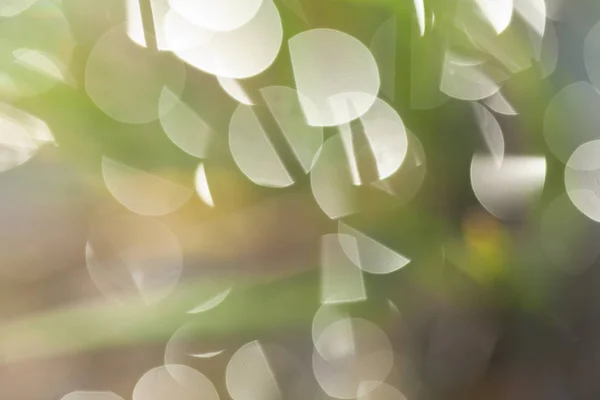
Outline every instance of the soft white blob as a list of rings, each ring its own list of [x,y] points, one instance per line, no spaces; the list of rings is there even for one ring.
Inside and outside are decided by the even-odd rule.
[[[491,109],[497,113],[507,115],[517,115],[518,113],[506,98],[502,94],[500,90],[489,97],[483,100],[486,106],[487,106]]]
[[[157,221],[140,217],[125,216],[97,220],[93,222],[88,235],[85,254],[87,269],[94,284],[107,298],[121,302],[138,295],[146,305],[157,303],[173,291],[179,280],[183,267],[182,251],[178,240],[169,228]]]
[[[349,235],[329,234],[322,236],[321,241],[320,279],[321,287],[321,304],[329,304],[350,303],[364,301],[367,297],[363,274],[362,270],[352,261],[358,259],[359,255],[358,251],[357,240]],[[350,258],[346,253],[351,254]]]
[[[388,274],[396,271],[407,265],[411,260],[387,247],[357,230],[339,221],[338,226],[338,232],[341,237],[352,236],[355,240],[355,244],[358,251],[354,248],[354,242],[347,240],[341,240],[340,243],[345,254],[352,262],[364,271],[374,274]]]
[[[165,215],[176,210],[189,200],[193,192],[188,188],[155,175],[120,163],[107,157],[102,157],[102,173],[105,185],[111,194],[119,203],[132,212],[142,215],[153,216]]]
[[[358,390],[358,395],[357,400],[406,400],[406,398],[399,390],[392,386],[386,383],[374,382],[370,382],[362,382]]]
[[[457,59],[452,53],[446,53],[440,86],[441,91],[451,97],[461,100],[468,100],[473,101],[482,99],[490,96],[497,92],[500,88],[499,84],[486,74],[482,70],[480,65],[470,65],[463,62],[462,59]]]
[[[463,31],[469,41],[479,50],[483,53],[492,56],[498,61],[511,73],[517,73],[531,67],[533,55],[530,46],[520,44],[523,39],[517,28],[504,28],[502,34],[498,34],[496,28],[502,29],[505,22],[510,22],[508,12],[512,12],[505,0],[480,0],[486,2],[490,8],[499,7],[505,9],[506,14],[489,15],[492,21],[496,21],[498,25],[494,26],[477,5],[476,1],[458,1],[455,19],[456,26]],[[536,35],[538,43],[542,35]]]
[[[293,354],[282,347],[253,341],[242,346],[232,357],[226,368],[225,379],[228,392],[234,400],[303,400],[307,398],[307,394],[312,392],[315,380],[310,380],[304,365]]]
[[[164,37],[165,49],[174,52],[189,50],[208,44],[218,33],[213,31],[204,29],[196,25],[172,9],[169,9],[164,17],[162,25],[159,29]]]
[[[249,22],[258,12],[264,0],[168,0],[169,5],[180,14],[186,16],[190,21],[199,26],[206,29],[216,31],[230,31],[236,29]]]
[[[398,170],[406,157],[408,146],[408,141],[405,127],[403,121],[393,107],[380,99],[376,99],[371,108],[364,114],[360,118],[369,147],[368,149],[352,149],[352,138],[353,134],[349,124],[342,124],[340,128],[342,139],[346,138],[346,147],[354,182],[360,184],[360,179],[358,175],[358,165],[360,158],[360,151],[368,151],[374,156],[377,173],[377,180],[386,179]],[[357,160],[355,154],[359,155]]]
[[[227,297],[231,291],[231,288],[228,288],[205,300],[193,308],[187,311],[188,314],[196,314],[205,312],[210,310],[216,307],[224,301]]]
[[[600,222],[600,140],[595,140],[584,144],[577,148],[568,161],[565,170],[565,185],[568,196],[576,207],[585,215],[595,221]]]
[[[549,149],[561,162],[566,163],[573,152],[581,145],[589,141],[600,138],[600,133],[597,129],[600,125],[600,113],[595,110],[600,110],[600,94],[593,86],[586,82],[580,81],[569,85],[559,91],[551,101],[546,109],[544,119],[544,137]]]
[[[72,79],[67,79],[68,72],[66,66],[61,65],[60,61],[56,60],[52,56],[41,51],[24,48],[20,48],[13,52],[14,62],[24,67],[48,77],[59,82],[72,82]]]
[[[315,162],[316,157],[320,150],[323,142],[323,131],[321,127],[316,127],[308,125],[305,118],[300,104],[302,95],[289,87],[281,86],[272,86],[261,89],[261,92],[266,104],[290,146],[294,154],[305,172],[310,171]],[[305,102],[309,101],[304,99]]]
[[[25,11],[34,4],[37,0],[3,0],[0,3],[0,17],[13,17]]]
[[[390,101],[395,99],[396,62],[396,47],[397,17],[393,16],[384,22],[377,30],[373,36],[369,47],[378,65],[380,78],[380,90]],[[419,0],[415,0],[417,3]]]
[[[315,126],[333,126],[346,123],[364,114],[376,100],[380,85],[378,69],[375,59],[367,47],[354,37],[340,31],[329,29],[314,29],[297,34],[289,40],[290,54],[297,91],[303,95],[300,99],[303,110],[309,124]]]
[[[425,153],[422,145],[418,138],[411,132],[407,130],[408,144],[407,154],[399,170],[393,174],[390,178],[372,183],[372,186],[393,196],[395,204],[402,205],[413,199],[420,189],[425,179],[427,168],[427,162]]]
[[[554,24],[548,23],[546,27],[543,39],[542,38],[541,53],[539,59],[539,65],[541,78],[546,78],[554,72],[558,64],[559,52],[559,42]]]
[[[182,37],[181,33],[166,35],[172,37],[168,42],[174,42],[171,46],[176,56],[193,67],[216,76],[239,79],[246,78],[257,75],[267,69],[274,61],[280,49],[283,36],[282,25],[278,11],[272,0],[262,0],[257,14],[247,23],[234,30],[223,32],[217,32],[205,29],[190,22],[186,23],[174,14],[173,18],[185,26],[182,28],[168,27],[172,22],[167,22],[167,31],[171,30],[177,32],[180,28],[193,38],[196,37],[201,38],[194,43],[192,39],[185,39],[185,45],[178,43]],[[189,16],[183,15],[184,20]]]
[[[240,104],[233,113],[229,127],[229,147],[234,160],[240,170],[252,181],[258,185],[270,187],[286,187],[294,183],[272,143],[268,137],[251,107]]]
[[[147,372],[138,380],[133,391],[132,400],[196,400],[200,399],[205,400],[218,400],[219,396],[213,384],[206,376],[194,369],[184,365],[164,365],[152,369]]]
[[[242,104],[249,105],[253,105],[252,101],[238,80],[230,78],[221,77],[217,77],[218,82],[222,89],[232,98]]]
[[[106,391],[74,391],[62,397],[61,400],[123,400],[123,398],[112,392]]]
[[[422,37],[425,33],[425,12],[424,1],[422,0],[413,0],[413,2],[415,9],[415,13],[420,33]]]
[[[206,174],[205,168],[203,163],[200,163],[197,168],[195,174],[195,184],[196,192],[201,200],[210,207],[214,207],[215,206],[213,198],[211,192]]]
[[[500,167],[504,158],[505,146],[503,133],[499,124],[493,114],[480,104],[476,103],[472,103],[473,110],[475,115],[475,119],[486,146],[492,156],[496,162],[497,166]]]
[[[186,104],[174,93],[169,88],[165,87],[161,93],[159,101],[159,110],[161,126],[168,137],[175,145],[190,155],[200,158],[207,158],[209,147],[214,134],[210,126],[193,110]]]
[[[513,10],[513,0],[475,0],[475,3],[483,16],[486,20],[493,28],[497,34],[502,33],[510,24],[512,20]]]
[[[542,156],[526,156],[506,155],[500,166],[493,156],[475,154],[472,159],[470,175],[472,187],[476,197],[485,209],[496,217],[503,219],[510,219],[520,214],[536,200],[544,185],[546,170],[546,159]]]
[[[311,189],[314,197],[319,206],[329,218],[334,219],[343,217],[358,211],[357,193],[357,189],[352,180],[351,174],[348,168],[348,162],[342,141],[341,135],[335,135],[325,141],[314,166],[311,172]]]
[[[234,400],[245,400],[282,399],[281,392],[274,374],[266,355],[261,345],[257,340],[246,344],[236,351],[227,365],[225,378],[228,392]]]
[[[38,152],[40,148],[46,144],[55,143],[54,137],[46,123],[39,119],[25,112],[15,108],[5,103],[0,103],[0,172],[9,170],[23,164],[35,156]]]
[[[346,309],[346,305],[342,304],[321,304],[321,305],[313,317],[311,328],[312,339],[313,345],[316,345],[317,341],[321,335],[322,331],[335,321],[347,319],[348,317],[348,312]],[[318,352],[319,348],[315,347]]]
[[[87,61],[85,76],[86,91],[95,104],[108,116],[120,122],[129,123],[146,123],[156,120],[159,116],[159,101],[165,85],[177,99],[184,87],[186,77],[184,65],[165,54],[149,52],[129,40],[125,33],[123,25],[119,25],[109,31],[98,40],[92,50]],[[170,105],[163,104],[160,111],[165,112],[175,105],[175,101]]]
[[[366,320],[356,318],[335,321],[322,331],[315,345],[315,351],[313,351],[313,372],[318,383],[329,396],[341,399],[355,399],[359,393],[364,396],[375,391],[391,372],[393,365],[393,352],[391,344],[386,334],[374,324]],[[322,357],[317,349],[321,349],[329,356],[326,358]],[[367,386],[361,384],[365,382],[372,382]]]
[[[600,225],[587,217],[576,208],[570,200],[567,194],[563,193],[555,198],[543,212],[540,228],[540,242],[550,264],[570,274],[578,274],[583,272],[595,262],[600,254],[600,246],[596,246],[600,238]]]
[[[543,37],[545,32],[546,22],[546,5],[545,0],[514,0],[514,6],[515,10],[532,29],[538,36]]]

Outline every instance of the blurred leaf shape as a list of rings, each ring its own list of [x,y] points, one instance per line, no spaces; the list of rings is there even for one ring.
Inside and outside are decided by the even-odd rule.
[[[102,159],[102,173],[105,185],[114,198],[127,209],[137,214],[149,216],[158,216],[167,214],[175,211],[188,201],[193,192],[188,188],[150,173],[126,165],[105,156]]]
[[[11,106],[5,103],[0,103],[0,172],[9,170],[23,164],[35,156],[43,145],[56,142],[47,124],[41,120],[25,112]]]
[[[74,85],[73,78],[68,75],[68,70],[64,65],[60,65],[59,61],[54,59],[49,55],[37,50],[21,48],[14,51],[13,54],[16,63],[24,67],[45,75],[54,80]]]
[[[482,101],[491,109],[497,113],[507,115],[517,115],[518,113],[503,95],[500,91],[498,91]]]
[[[292,185],[294,182],[269,138],[260,123],[252,108],[241,103],[233,113],[229,127],[229,147],[234,160],[239,168],[250,180],[259,185],[263,186],[280,188]]]
[[[453,53],[446,51],[444,66],[440,86],[440,90],[449,96],[461,100],[480,100],[488,97],[499,91],[500,85],[481,69],[481,63],[477,60],[469,60],[465,61]]]
[[[321,304],[333,304],[359,302],[366,300],[367,297],[362,270],[351,260],[357,260],[359,256],[357,244],[357,240],[352,236],[345,234],[329,234],[321,236]],[[350,258],[347,253],[351,254]]]
[[[207,158],[210,144],[213,137],[214,133],[209,125],[193,110],[168,88],[164,87],[161,92],[159,102],[159,107],[160,123],[164,131],[170,140],[178,147],[182,150],[191,155],[200,158]]]
[[[205,301],[193,308],[187,311],[188,314],[196,314],[208,311],[216,307],[224,301],[227,297],[231,291],[231,288],[228,288]]]
[[[300,102],[309,126],[333,126],[346,123],[363,115],[375,103],[380,87],[378,67],[375,59],[367,47],[355,38],[343,32],[331,29],[313,29],[296,35],[288,41],[293,72],[297,90],[300,94]]]
[[[186,73],[184,65],[166,54],[150,52],[132,42],[126,35],[125,26],[121,24],[108,31],[94,45],[87,60],[85,74],[85,87],[89,96],[99,109],[114,120],[125,123],[140,124],[154,121],[174,107],[185,85]],[[169,89],[170,96],[162,97],[165,87]]]
[[[346,224],[338,222],[338,234],[354,237],[357,251],[355,249],[352,242],[348,240],[341,240],[340,243],[344,252],[349,259],[363,271],[374,274],[388,274],[398,270],[410,263],[410,259],[396,252]]]

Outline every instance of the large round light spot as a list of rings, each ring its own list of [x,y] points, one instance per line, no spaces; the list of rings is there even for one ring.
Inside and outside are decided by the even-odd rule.
[[[166,54],[150,52],[132,42],[127,36],[123,25],[119,25],[108,32],[98,40],[91,52],[87,62],[85,80],[86,89],[89,96],[100,109],[110,117],[118,121],[126,123],[147,123],[155,120],[159,117],[159,100],[165,86],[173,93],[176,99],[183,90],[186,76],[184,65]],[[167,105],[163,104],[160,111],[164,112],[175,106],[175,101],[170,99],[173,104]]]
[[[90,230],[86,246],[86,264],[92,281],[106,297],[120,302],[138,296],[145,304],[152,304],[164,299],[175,287],[181,274],[183,266],[182,253],[178,240],[168,228],[157,221],[140,217],[129,216],[95,220]]]
[[[179,58],[195,68],[220,77],[241,79],[256,75],[267,69],[274,61],[281,46],[283,34],[279,13],[272,0],[262,0],[260,8],[255,16],[247,23],[234,30],[223,32],[210,31],[185,20],[188,17],[175,14],[167,17],[167,36],[170,46]],[[183,40],[181,34],[169,33],[178,31],[184,28],[176,28],[177,24],[185,28],[189,40]],[[202,38],[195,42],[195,38]],[[188,42],[184,45],[179,42]]]
[[[386,379],[393,366],[393,354],[392,347],[386,334],[378,327],[367,320],[356,318],[335,321],[323,330],[315,345],[315,350],[313,354],[313,372],[320,386],[329,396],[341,399],[351,399],[356,398],[358,394],[366,395],[365,391],[372,392]],[[374,382],[369,387],[361,386],[365,381]],[[327,357],[320,356],[325,353]],[[358,389],[362,389],[362,394]]]
[[[171,400],[175,399],[180,400],[218,400],[219,396],[213,384],[204,375],[192,368],[182,365],[164,365],[150,370],[143,375],[138,381],[133,391],[132,400]]]
[[[597,129],[600,125],[600,113],[596,112],[600,107],[600,93],[589,83],[581,81],[567,86],[557,93],[547,107],[544,119],[544,137],[551,152],[562,162],[566,163],[573,152],[581,145],[589,141],[600,138],[600,133]]]
[[[567,193],[573,203],[583,214],[596,221],[600,222],[600,140],[595,140],[584,144],[577,149],[570,158],[565,169],[565,185]]]
[[[288,41],[297,91],[301,94],[300,101],[309,124],[316,126],[333,126],[346,123],[364,114],[376,100],[380,85],[378,69],[374,58],[368,48],[355,38],[345,33],[330,29],[315,29],[298,34]]]

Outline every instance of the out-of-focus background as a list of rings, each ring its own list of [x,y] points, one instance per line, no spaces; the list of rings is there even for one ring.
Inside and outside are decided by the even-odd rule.
[[[594,399],[600,397],[600,279],[597,259],[600,254],[600,4],[589,0],[0,0],[0,398],[13,400],[314,399],[413,400],[462,399]]]

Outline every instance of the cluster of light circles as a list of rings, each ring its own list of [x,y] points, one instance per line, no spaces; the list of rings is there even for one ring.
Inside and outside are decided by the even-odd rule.
[[[85,83],[88,95],[105,114],[121,123],[142,124],[158,120],[168,138],[183,151],[202,160],[208,158],[214,133],[208,123],[181,98],[186,84],[186,65],[215,76],[224,91],[240,103],[231,117],[228,133],[229,150],[240,172],[257,185],[279,188],[291,186],[296,180],[258,115],[256,102],[264,103],[304,174],[309,174],[313,197],[326,216],[337,220],[361,210],[357,200],[365,185],[398,197],[398,202],[407,202],[418,192],[426,172],[425,152],[416,135],[408,131],[396,109],[378,96],[394,99],[395,58],[383,55],[390,46],[395,52],[395,19],[384,22],[368,47],[347,33],[331,29],[309,29],[288,40],[290,59],[296,87],[268,86],[259,90],[258,97],[249,95],[238,80],[253,77],[267,70],[279,53],[284,38],[280,15],[273,0],[168,0],[150,0],[157,50],[171,52],[177,59],[150,50],[138,0],[127,0],[127,22],[112,29],[97,41],[87,61]],[[510,75],[528,69],[536,59],[544,77],[555,69],[558,54],[556,34],[547,19],[544,0],[462,1],[456,15],[456,24],[484,56],[461,55],[451,49],[446,49],[438,86],[439,95],[472,102],[475,118],[488,154],[474,154],[471,165],[471,183],[476,197],[489,213],[507,220],[535,201],[545,182],[546,164],[543,156],[506,155],[504,135],[495,114],[514,115],[518,113],[500,90]],[[322,392],[337,399],[405,399],[399,390],[385,382],[394,365],[394,352],[386,333],[371,321],[347,316],[342,305],[368,299],[363,274],[391,274],[410,264],[410,259],[340,221],[337,233],[321,237],[321,306],[313,319],[312,373]],[[147,304],[157,303],[172,291],[180,278],[183,262],[178,240],[168,227],[150,218],[174,212],[189,200],[192,190],[155,174],[103,157],[102,174],[108,190],[119,203],[138,216],[100,220],[92,226],[86,249],[86,262],[93,281],[107,297],[118,299],[135,292]],[[234,400],[303,398],[302,389],[310,381],[301,362],[283,348],[252,341],[239,348],[231,357],[224,372],[227,390]],[[227,350],[193,341],[199,319],[182,326],[167,343],[164,364],[145,373],[134,388],[133,400],[220,398],[208,377],[188,365],[191,361],[220,357]],[[593,160],[600,148],[592,129],[595,117],[587,114],[578,122],[586,126],[575,136],[566,137],[554,111],[547,113],[546,134],[549,147],[567,166],[565,180],[570,200],[587,216],[600,222],[600,199],[595,174],[600,168]],[[60,81],[66,79],[58,62],[36,50],[23,49],[16,53],[21,65],[35,66]],[[597,92],[590,84],[577,84],[558,94],[551,106],[564,112],[565,103],[597,101]],[[507,44],[518,33],[512,26],[516,14],[532,33],[531,43],[522,51],[509,51]],[[231,289],[225,288],[187,311],[190,315],[204,314],[226,301]],[[199,163],[195,177],[196,192],[207,205],[214,206],[204,163]],[[434,16],[427,15],[422,0],[414,1],[420,37],[433,30]],[[73,392],[65,400],[115,400],[120,397],[109,392]],[[363,170],[370,159],[373,163],[374,175],[366,177]],[[8,4],[0,13],[19,13],[17,6]],[[15,127],[16,136],[31,139],[31,133]],[[594,56],[586,59],[588,70],[596,72]],[[335,127],[338,132],[325,139],[324,128]],[[585,44],[589,54],[597,45],[591,38]],[[562,140],[573,146],[565,156]],[[357,149],[357,135],[366,143]]]
[[[549,149],[556,159],[565,164],[564,175],[565,193],[559,195],[548,205],[543,214],[540,237],[542,247],[553,265],[568,273],[580,273],[584,271],[596,261],[599,254],[595,246],[591,245],[600,228],[600,193],[598,185],[600,173],[600,136],[597,131],[599,121],[596,110],[600,105],[600,76],[598,72],[600,49],[600,41],[598,37],[600,30],[600,22],[589,31],[584,43],[584,64],[590,82],[579,81],[566,86],[556,93],[546,109],[544,120],[544,138]]]

